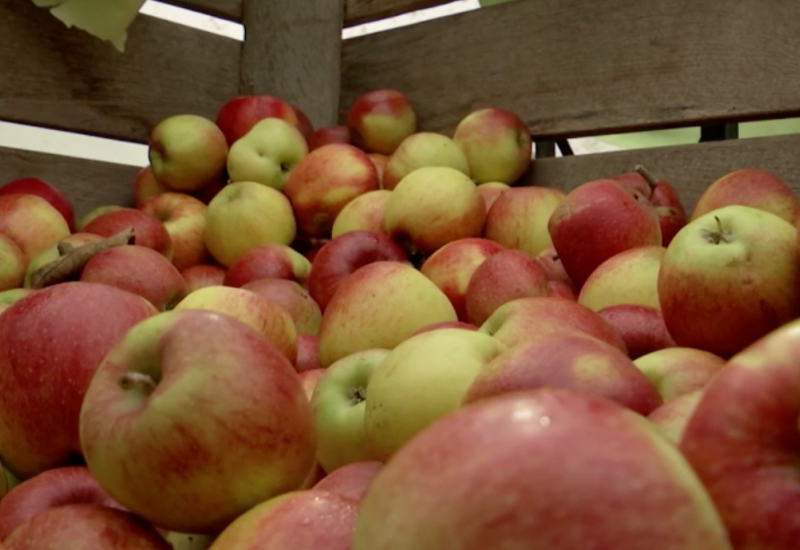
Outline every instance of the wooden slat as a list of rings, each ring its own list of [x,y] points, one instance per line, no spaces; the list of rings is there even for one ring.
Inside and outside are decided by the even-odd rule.
[[[335,124],[339,105],[340,70],[344,0],[245,0],[243,22],[247,33],[242,55],[240,92],[244,94],[269,94],[277,96],[300,108],[317,127]]]
[[[470,110],[491,104],[519,113],[537,137],[579,136],[649,128],[691,125],[703,121],[768,118],[800,115],[800,41],[800,3],[783,0],[718,0],[711,2],[684,0],[521,0],[346,41],[343,48],[342,116],[358,95],[376,88],[395,88],[409,95],[425,128],[449,132]]]
[[[734,140],[669,147],[624,151],[535,160],[523,183],[554,187],[568,191],[588,181],[632,171],[636,164],[643,163],[656,175],[668,181],[679,190],[682,201],[689,212],[706,187],[720,177],[732,171],[747,168],[759,168],[773,171],[800,195],[800,157],[797,153],[800,148],[800,134],[774,137]]]
[[[44,9],[36,8],[30,1],[0,0],[0,119],[127,140],[144,141],[150,128],[161,119],[177,113],[193,113],[213,117],[220,106],[237,93],[241,42],[146,16],[140,16],[131,27],[125,54],[120,54],[112,46],[76,29],[68,29]]]
[[[34,177],[47,181],[62,191],[73,205],[78,219],[95,207],[109,205],[133,206],[133,182],[139,169],[134,167],[43,153],[25,151],[0,147],[0,184],[19,178]]]
[[[454,0],[347,0],[345,11],[346,26],[351,26],[398,15],[412,11],[450,3]]]
[[[205,13],[212,16],[237,22],[241,22],[243,0],[161,0],[161,1],[191,10]]]

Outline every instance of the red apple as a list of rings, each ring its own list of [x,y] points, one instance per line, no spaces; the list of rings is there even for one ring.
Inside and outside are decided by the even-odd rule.
[[[28,259],[23,251],[14,240],[0,232],[0,291],[4,291],[17,288],[22,286],[24,281],[28,265]]]
[[[487,215],[484,236],[510,249],[520,250],[536,257],[553,243],[548,230],[548,219],[565,198],[565,193],[558,189],[532,186],[508,189],[497,197]]]
[[[368,155],[371,160],[376,168],[378,176],[379,184],[380,188],[384,190],[383,179],[384,173],[389,160],[388,156],[378,153],[369,153]]]
[[[313,132],[308,140],[308,148],[310,152],[326,145],[337,143],[340,144],[352,144],[351,131],[347,126],[339,125],[320,128]]]
[[[170,188],[158,182],[153,173],[152,166],[146,166],[139,171],[134,181],[134,203],[136,208],[140,208],[150,199],[164,193],[171,192]]]
[[[290,104],[290,106],[295,115],[296,121],[295,125],[304,137],[309,140],[314,131],[313,125],[308,117],[300,108],[295,105]]]
[[[384,225],[384,220],[386,205],[393,192],[381,189],[364,193],[351,201],[338,213],[331,230],[331,237],[333,238],[350,231],[363,230],[387,234]]]
[[[210,257],[204,239],[206,205],[198,199],[184,194],[168,192],[154,197],[140,207],[142,211],[153,216],[161,222],[171,238],[173,249],[172,263],[179,271],[207,262]]]
[[[71,234],[67,222],[59,211],[46,200],[36,195],[28,194],[5,194],[0,196],[0,233],[13,240],[23,253],[28,261],[47,249],[54,246],[61,240]]]
[[[0,314],[18,301],[35,292],[37,290],[26,288],[16,288],[0,292]]]
[[[185,280],[188,286],[188,292],[190,293],[196,290],[210,286],[216,286],[223,285],[226,274],[226,270],[220,266],[214,265],[196,265],[182,271],[181,274]]]
[[[568,285],[560,281],[549,280],[547,284],[548,288],[548,295],[554,297],[575,301],[577,301],[578,297],[570,285]]]
[[[173,256],[173,246],[171,237],[163,225],[155,216],[133,208],[123,208],[102,214],[83,227],[82,232],[95,234],[108,238],[128,228],[134,228],[134,244],[156,250],[170,260]]]
[[[511,188],[509,185],[498,182],[489,182],[478,185],[478,190],[483,198],[486,205],[487,215],[494,203],[500,195]]]
[[[291,280],[301,283],[305,283],[311,270],[311,263],[303,256],[288,246],[278,243],[266,243],[253,248],[238,257],[228,268],[224,280],[225,286],[240,287],[251,282],[267,278],[277,278]]]
[[[392,90],[375,90],[359,97],[353,104],[347,114],[347,124],[351,131],[353,143],[370,153],[378,153],[386,155],[391,155],[405,138],[416,132],[417,126],[416,115],[410,102],[402,93]]]
[[[550,245],[539,253],[536,257],[545,271],[550,281],[558,282],[563,284],[570,288],[575,294],[579,289],[571,279],[567,273],[559,256],[554,247]]]
[[[414,332],[410,337],[427,332],[443,329],[453,328],[473,331],[477,331],[478,327],[470,323],[458,321],[450,321],[435,323],[423,327]]]
[[[256,123],[266,118],[278,118],[290,123],[300,130],[308,132],[308,128],[299,111],[291,105],[281,99],[267,95],[239,96],[226,102],[217,113],[216,122],[226,138],[228,145],[230,146],[249,132]]]
[[[346,278],[360,268],[368,264],[381,261],[391,261],[402,262],[406,260],[406,255],[390,238],[382,234],[365,231],[353,231],[344,234],[332,240],[321,248],[315,257],[308,280],[308,288],[311,295],[320,307],[324,311],[336,291]]]
[[[309,401],[310,402],[317,385],[319,381],[327,370],[320,368],[310,369],[311,370],[298,371],[299,376],[303,386],[306,395]],[[321,468],[317,462],[316,466]],[[322,472],[323,476],[325,475],[324,470]]]
[[[204,204],[208,205],[214,198],[228,183],[227,174],[226,176],[210,184],[191,194],[191,195],[199,200]]]
[[[82,232],[87,225],[95,219],[106,213],[124,209],[123,207],[118,205],[103,205],[95,208],[86,213],[78,222],[77,227],[78,232]]]
[[[383,467],[383,463],[375,461],[348,464],[335,470],[328,475],[314,486],[314,490],[322,490],[334,493],[358,503],[362,500],[366,492],[371,481]]]
[[[318,336],[299,333],[297,337],[297,358],[295,364],[295,368],[298,373],[315,370],[323,370],[319,359],[318,348]]]
[[[678,346],[667,329],[663,316],[659,310],[648,306],[622,304],[606,307],[597,313],[617,330],[625,344],[630,358],[635,359],[652,352],[663,349]]]
[[[0,186],[0,196],[11,194],[24,194],[37,196],[45,200],[59,212],[67,223],[71,233],[75,231],[75,221],[74,210],[72,205],[63,193],[52,185],[38,178],[23,178],[8,182]]]
[[[319,305],[315,302],[306,289],[296,282],[284,279],[266,278],[253,281],[242,286],[242,289],[253,291],[277,304],[287,311],[293,320],[298,333],[317,335],[321,321],[322,313]]]
[[[648,419],[652,425],[658,429],[667,439],[675,445],[679,445],[681,439],[687,425],[694,411],[702,396],[702,390],[695,390],[695,391],[675,397],[667,401],[648,415]]]

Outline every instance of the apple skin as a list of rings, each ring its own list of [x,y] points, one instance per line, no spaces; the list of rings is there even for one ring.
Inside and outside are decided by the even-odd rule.
[[[692,221],[676,235],[663,258],[658,280],[658,293],[666,327],[678,345],[705,350],[727,359],[755,341],[784,324],[800,316],[800,264],[796,228],[774,214],[747,206],[733,205],[714,210]]]
[[[83,269],[80,280],[86,282],[110,285],[143,297],[160,311],[171,309],[189,294],[188,286],[178,270],[162,255],[151,249],[142,246],[126,245],[105,250],[92,257]]]
[[[652,425],[658,429],[670,442],[677,446],[680,441],[686,426],[694,411],[702,395],[702,390],[697,390],[692,392],[683,394],[667,401],[648,415],[648,419]]]
[[[79,232],[83,232],[86,226],[95,219],[106,213],[124,209],[124,207],[117,205],[103,205],[95,208],[86,213],[78,222],[77,229]]]
[[[549,295],[548,279],[544,270],[536,259],[526,253],[516,250],[504,250],[490,257],[477,268],[469,281],[465,295],[465,302],[468,321],[476,325],[481,325],[502,305],[518,298]]]
[[[441,419],[399,450],[375,477],[359,507],[352,550],[463,550],[551,548],[562,550],[609,549],[642,550],[731,550],[721,520],[702,485],[678,451],[639,415],[603,398],[559,389],[509,394],[471,405]]]
[[[429,167],[436,167],[449,168],[470,177],[469,165],[467,159],[459,145],[447,136],[432,132],[418,132],[406,138],[389,158],[383,173],[382,183],[383,189],[394,190],[402,179],[418,169]]]
[[[599,311],[607,307],[623,304],[640,305],[660,309],[658,294],[658,274],[666,249],[661,246],[645,246],[630,249],[615,255],[605,261],[593,271],[581,288],[578,302],[595,311]]]
[[[321,128],[314,131],[308,140],[308,148],[309,152],[330,144],[352,144],[352,138],[350,130],[347,126],[341,125],[335,125]]]
[[[255,247],[241,255],[228,267],[224,280],[225,286],[241,287],[251,282],[267,278],[277,278],[290,280],[305,284],[311,270],[311,263],[305,257],[288,246],[278,243],[267,243]]]
[[[158,182],[174,191],[187,192],[196,191],[220,179],[225,169],[228,155],[228,147],[224,134],[214,122],[204,117],[192,114],[181,114],[166,118],[157,124],[150,133],[148,156],[153,173]]]
[[[299,487],[313,466],[315,453],[314,430],[310,406],[297,373],[279,349],[241,322],[222,314],[205,311],[170,311],[138,324],[109,352],[93,378],[81,409],[80,434],[87,465],[104,489],[124,507],[165,529],[186,533],[214,534],[257,503]]]
[[[434,323],[421,328],[414,332],[410,337],[411,337],[428,332],[444,329],[459,329],[473,331],[477,331],[478,327],[470,323],[457,321],[453,322],[444,322]]]
[[[369,485],[374,478],[383,467],[383,463],[376,461],[365,461],[349,464],[337,469],[329,474],[315,485],[313,489],[328,491],[344,497],[357,503],[361,502],[368,489]]]
[[[595,312],[575,302],[555,297],[529,297],[514,300],[505,304],[496,310],[488,320],[480,327],[479,331],[494,337],[509,347],[541,337],[562,334],[569,331],[576,331],[593,336],[627,353],[626,345],[616,329]]]
[[[76,231],[75,222],[75,218],[73,206],[63,193],[52,185],[38,178],[23,178],[10,181],[0,186],[0,196],[11,194],[22,194],[35,195],[45,200],[61,214],[67,223],[70,232]]]
[[[196,290],[210,286],[216,286],[223,285],[226,274],[226,269],[216,265],[205,264],[193,266],[182,271],[181,274],[184,278],[188,286],[188,292],[190,293]]]
[[[481,236],[486,218],[485,204],[475,185],[469,177],[454,169],[445,167],[424,167],[414,171],[399,182],[386,203],[384,225],[387,233],[405,249],[428,257],[446,244],[461,239]]]
[[[0,291],[4,291],[19,288],[23,284],[28,264],[28,260],[22,249],[17,245],[15,241],[0,232]]]
[[[34,550],[41,549],[80,550],[89,549],[118,550],[173,550],[171,546],[152,525],[130,513],[108,507],[89,504],[70,504],[49,509],[37,515],[22,525],[3,542],[5,550]]]
[[[639,172],[629,172],[611,178],[634,191],[638,191],[648,197],[654,206],[659,219],[662,235],[662,246],[667,247],[674,236],[687,222],[687,215],[685,209],[675,188],[668,182],[660,178],[655,178],[651,184]]]
[[[237,519],[223,531],[211,546],[209,550],[318,550],[350,550],[353,531],[357,515],[357,505],[351,500],[327,491],[307,490],[285,494],[260,504]]]
[[[377,172],[374,165],[365,152],[356,147],[346,144],[329,144],[310,153],[298,163],[288,176],[283,190],[292,204],[300,231],[305,235],[312,237],[324,237],[330,234],[334,221],[343,208],[352,200],[365,193],[379,189]]]
[[[301,132],[309,132],[309,125],[301,111],[280,98],[267,95],[246,95],[233,98],[226,102],[219,110],[216,117],[216,123],[225,136],[229,147],[243,137],[260,121],[269,118],[279,118],[291,124]]]
[[[180,271],[196,265],[205,264],[210,258],[204,241],[205,221],[207,206],[198,199],[181,193],[168,192],[154,197],[141,206],[140,210],[151,215],[160,221],[171,238],[173,249],[172,263]]]
[[[121,208],[101,214],[82,228],[82,232],[95,234],[107,238],[129,228],[134,228],[134,245],[143,246],[155,250],[171,261],[174,251],[171,237],[164,226],[155,216],[133,208]]]
[[[79,282],[68,282],[39,290],[17,301],[0,315],[0,387],[4,405],[0,410],[0,454],[7,469],[18,478],[25,479],[49,469],[69,463],[81,450],[78,434],[78,416],[85,392],[94,373],[104,356],[129,329],[139,322],[157,313],[156,309],[143,298],[107,285]],[[64,322],[68,319],[79,319],[81,322]]]
[[[665,402],[671,401],[685,394],[694,392],[703,389],[725,364],[725,360],[713,354],[704,351],[691,348],[672,347],[649,353],[634,360],[634,364],[654,385]]]
[[[477,186],[479,191],[485,202],[487,214],[499,196],[503,193],[511,188],[509,185],[498,182],[487,182]]]
[[[435,283],[450,300],[456,310],[459,319],[466,322],[468,318],[466,298],[468,287],[477,269],[490,258],[505,250],[502,246],[486,239],[478,238],[467,238],[454,241],[445,245],[428,258],[419,269],[423,274]]]
[[[373,460],[375,456],[366,434],[364,418],[366,405],[365,401],[367,388],[374,373],[383,360],[390,354],[388,349],[371,349],[357,352],[341,359],[325,369],[325,373],[316,386],[311,402],[317,434],[317,459],[325,472],[330,473],[346,465],[359,462]]]
[[[507,184],[515,183],[526,171],[530,165],[532,157],[532,145],[531,134],[524,122],[516,115],[506,110],[497,108],[485,108],[474,111],[461,120],[454,133],[453,139],[463,150],[467,158],[472,178],[479,184],[490,182],[499,182]]]
[[[281,192],[255,182],[231,183],[221,190],[208,206],[206,217],[205,242],[209,251],[216,261],[227,267],[243,254],[259,245],[271,242],[287,245],[291,244],[296,235],[296,221],[289,201]]]
[[[322,316],[321,309],[306,290],[296,282],[283,279],[273,279],[267,278],[253,281],[242,286],[242,289],[254,292],[270,300],[284,309],[291,317],[295,325],[297,333],[307,334],[317,336]]]
[[[412,439],[436,420],[458,409],[468,389],[479,372],[493,359],[507,349],[501,342],[481,332],[458,329],[442,329],[417,335],[403,342],[391,351],[375,369],[366,390],[366,406],[364,414],[364,427],[373,459],[385,462]]]
[[[677,344],[667,329],[663,316],[658,309],[639,305],[622,304],[606,307],[597,313],[617,330],[625,344],[629,358],[635,359],[652,352],[677,346]]]
[[[380,261],[363,266],[343,280],[325,308],[319,334],[319,356],[321,364],[325,369],[338,360],[358,351],[376,348],[392,349],[420,328],[439,322],[456,321],[457,315],[451,303],[436,285],[414,268],[402,263],[390,261]]]
[[[548,231],[548,221],[551,215],[562,202],[566,196],[564,192],[558,189],[543,187],[520,187],[507,190],[499,195],[488,212],[484,232],[485,237],[510,249],[520,250],[536,257],[553,243]]]
[[[148,201],[152,198],[164,193],[171,192],[170,188],[158,182],[154,174],[151,166],[146,166],[141,169],[134,180],[134,204],[136,208],[140,208]]]
[[[558,335],[547,336],[512,347],[489,362],[479,373],[470,386],[463,399],[465,405],[506,393],[544,388],[562,388],[606,398],[643,415],[647,415],[662,404],[662,399],[653,385],[622,351],[594,337],[577,332],[566,332]]]
[[[352,105],[347,113],[346,122],[351,132],[353,143],[367,152],[391,155],[407,137],[415,133],[417,129],[417,117],[411,104],[406,96],[395,90],[382,89],[369,92],[359,97]]]
[[[385,234],[384,219],[386,204],[392,193],[391,191],[379,189],[367,192],[355,198],[345,205],[336,217],[331,230],[331,237],[335,238],[349,231],[364,230]]]
[[[25,288],[15,288],[10,290],[0,291],[0,314],[16,302],[37,291],[36,290]]]
[[[800,201],[792,189],[787,186],[777,175],[767,170],[759,169],[743,169],[726,174],[708,186],[695,205],[690,217],[691,222],[714,210],[731,205],[740,205],[760,209],[771,213],[796,226],[800,219]]]
[[[273,301],[253,291],[223,286],[211,286],[194,291],[175,306],[174,310],[206,310],[226,315],[236,319],[257,332],[273,345],[293,364],[297,357],[297,330],[289,313],[282,307]]]
[[[308,288],[311,295],[324,312],[337,290],[350,275],[366,265],[382,261],[405,262],[407,258],[402,249],[384,234],[366,231],[353,231],[338,236],[324,245],[315,256],[308,279]]]
[[[551,245],[540,252],[536,257],[545,271],[550,281],[562,283],[568,287],[576,294],[580,291],[579,287],[572,281],[564,268],[563,264],[554,247]]]
[[[547,284],[548,288],[548,296],[561,298],[573,301],[577,301],[578,297],[570,286],[560,281],[549,280]]]
[[[295,367],[298,373],[314,370],[322,370],[322,366],[319,359],[318,346],[319,341],[317,336],[300,333],[298,333],[297,340],[297,358],[295,363]]]
[[[318,368],[307,370],[298,373],[307,397],[310,403],[317,385],[327,371],[326,369]]]
[[[795,320],[768,334],[732,358],[706,386],[682,436],[679,447],[709,491],[728,529],[734,548],[774,550],[795,547],[799,529],[797,516],[787,512],[797,508],[800,481],[797,474],[798,436],[797,419],[800,414],[800,404],[796,390],[800,375],[796,358],[800,352],[800,322]]]
[[[4,541],[16,528],[37,515],[51,508],[72,504],[90,504],[122,509],[100,486],[85,466],[68,466],[45,471],[19,484],[0,500],[0,541]]]
[[[384,189],[383,180],[385,170],[389,160],[388,156],[378,153],[368,153],[369,157],[373,163],[376,169],[378,176],[379,185],[380,189]]]
[[[71,233],[67,222],[58,210],[44,199],[36,195],[24,194],[7,194],[0,196],[0,233],[14,241],[29,261],[38,254],[55,245]]]

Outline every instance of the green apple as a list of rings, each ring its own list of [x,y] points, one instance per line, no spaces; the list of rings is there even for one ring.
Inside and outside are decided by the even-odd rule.
[[[446,167],[460,172],[469,177],[470,171],[468,160],[461,147],[449,137],[435,132],[419,132],[406,137],[391,155],[386,165],[382,180],[383,188],[393,190],[403,178],[417,169],[425,167]]]
[[[21,287],[24,279],[28,261],[24,253],[14,240],[0,233],[0,291],[4,291]]]

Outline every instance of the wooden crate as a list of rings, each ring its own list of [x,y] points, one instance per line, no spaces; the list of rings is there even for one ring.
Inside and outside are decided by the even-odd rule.
[[[490,105],[509,109],[524,118],[537,142],[618,132],[781,118],[800,115],[800,62],[794,53],[800,46],[800,4],[787,0],[521,0],[342,42],[341,28],[447,2],[443,0],[169,0],[173,4],[245,24],[246,40],[242,42],[142,15],[133,25],[125,54],[78,31],[70,30],[27,0],[0,0],[0,120],[145,143],[149,127],[170,115],[187,112],[213,117],[224,101],[239,94],[266,93],[278,95],[301,107],[318,127],[338,122],[357,95],[376,88],[393,87],[410,96],[424,129],[448,132],[472,109]],[[640,161],[677,186],[689,207],[707,184],[730,170],[747,167],[770,168],[800,192],[800,134],[536,160],[525,183],[570,189],[588,180],[627,171]],[[98,205],[131,203],[134,167],[0,148],[0,181],[27,176],[42,177],[62,187],[81,214]]]

